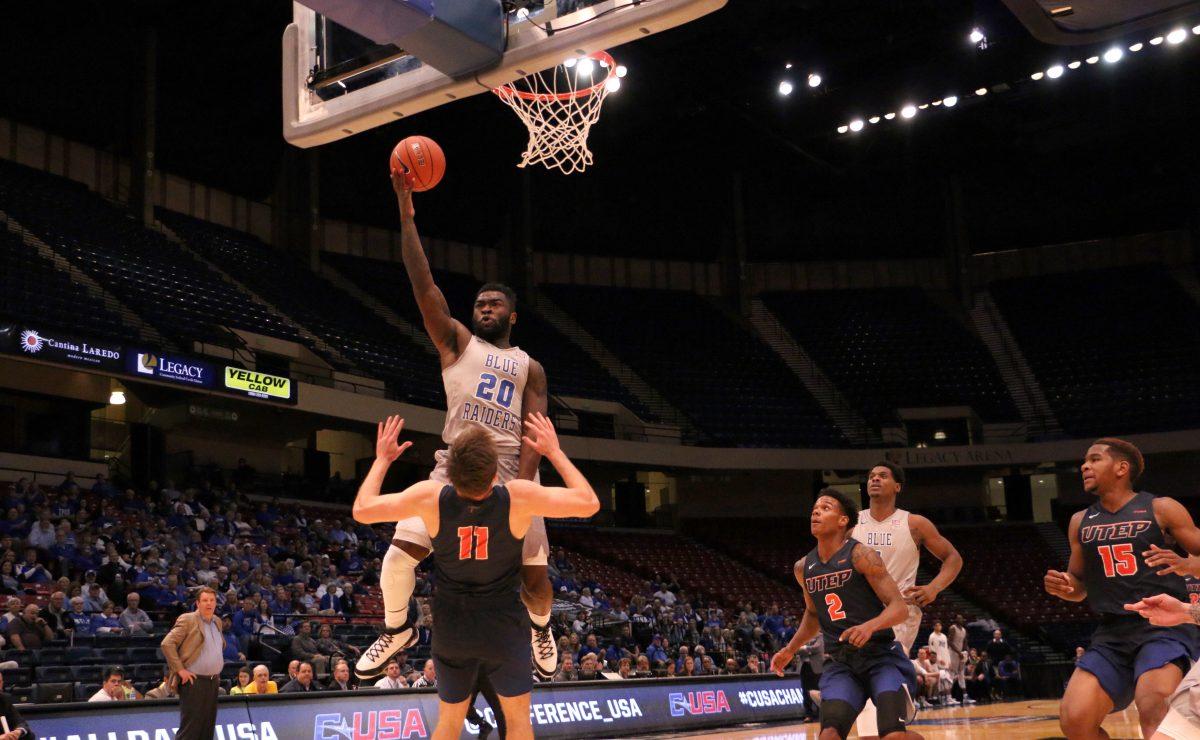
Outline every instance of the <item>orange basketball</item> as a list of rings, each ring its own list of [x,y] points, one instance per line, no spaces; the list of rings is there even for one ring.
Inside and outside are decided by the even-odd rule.
[[[437,185],[445,173],[446,163],[444,154],[440,146],[434,141],[426,136],[414,135],[401,140],[395,147],[391,155],[391,165],[393,170],[401,170],[400,164],[413,175],[415,191],[426,191]]]

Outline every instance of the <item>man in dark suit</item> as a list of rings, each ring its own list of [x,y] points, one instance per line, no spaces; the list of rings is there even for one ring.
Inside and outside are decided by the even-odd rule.
[[[36,738],[9,696],[3,693],[3,675],[0,673],[0,716],[4,724],[0,726],[0,740],[18,740],[24,738],[31,739]]]

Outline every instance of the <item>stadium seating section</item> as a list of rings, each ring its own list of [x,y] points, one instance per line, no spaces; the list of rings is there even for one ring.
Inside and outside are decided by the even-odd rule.
[[[714,303],[694,293],[571,285],[544,285],[544,292],[612,350],[692,420],[715,444],[748,447],[795,446],[829,447],[844,444],[840,434],[784,362],[747,328]]]
[[[993,283],[991,290],[1064,429],[1071,435],[1088,436],[1193,428],[1200,424],[1200,368],[1195,359],[1200,353],[1200,307],[1160,266],[1140,266],[1069,273]]]
[[[777,292],[761,295],[765,304],[847,398],[871,423],[895,422],[897,408],[962,405],[971,407],[986,421],[1013,421],[1020,417],[986,348],[973,333],[918,289],[896,289]]]

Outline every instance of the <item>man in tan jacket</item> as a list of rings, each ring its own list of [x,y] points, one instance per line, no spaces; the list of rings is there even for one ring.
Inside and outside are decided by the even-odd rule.
[[[175,740],[211,740],[214,734],[217,710],[217,698],[221,671],[223,667],[221,621],[214,616],[216,605],[216,592],[207,586],[198,590],[195,611],[182,614],[160,645],[171,673],[168,681],[179,689],[181,720]]]

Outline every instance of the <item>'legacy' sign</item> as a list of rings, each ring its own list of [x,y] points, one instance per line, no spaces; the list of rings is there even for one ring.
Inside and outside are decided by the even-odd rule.
[[[127,373],[149,377],[168,382],[189,385],[209,389],[216,388],[216,369],[212,364],[194,358],[153,352],[149,350],[132,349],[127,352]]]

